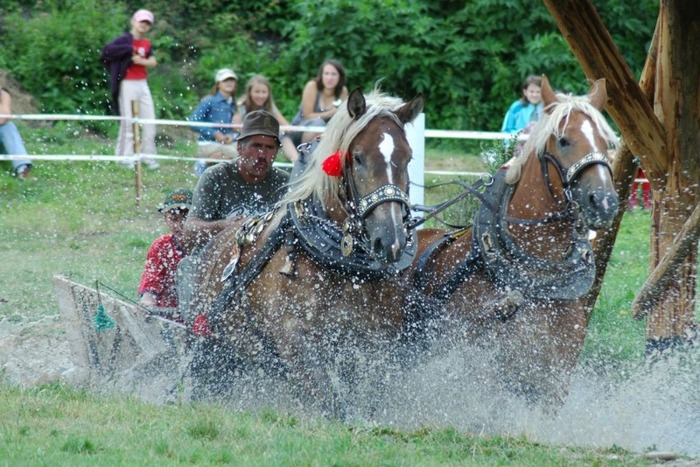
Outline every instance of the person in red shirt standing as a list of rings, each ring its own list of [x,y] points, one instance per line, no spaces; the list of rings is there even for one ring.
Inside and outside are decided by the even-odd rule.
[[[148,309],[157,308],[169,308],[176,309],[178,305],[178,297],[176,288],[175,277],[178,264],[186,254],[182,247],[183,227],[192,203],[192,191],[188,189],[177,189],[169,192],[163,203],[158,207],[158,211],[163,213],[165,222],[171,233],[160,236],[153,242],[148,251],[145,265],[138,290],[140,297],[139,305]],[[173,312],[173,317],[178,313]]]
[[[131,19],[131,31],[121,35],[106,45],[102,51],[101,59],[110,74],[112,97],[112,107],[115,114],[129,118],[133,117],[131,101],[138,101],[138,117],[144,119],[155,119],[155,107],[147,81],[148,75],[147,69],[157,66],[151,43],[145,36],[150,31],[154,21],[154,13],[143,9],[137,11]],[[119,156],[134,156],[134,142],[133,123],[122,120],[120,125],[115,154]],[[156,155],[155,143],[156,129],[155,124],[143,124],[140,152],[146,155]],[[147,156],[142,159],[152,170],[160,167],[155,159]],[[133,161],[125,161],[126,166],[133,166]]]

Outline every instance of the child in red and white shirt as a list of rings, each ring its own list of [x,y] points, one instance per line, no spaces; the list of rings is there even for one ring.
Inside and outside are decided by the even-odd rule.
[[[160,236],[153,242],[148,251],[145,265],[138,291],[141,298],[138,304],[148,309],[155,308],[171,308],[175,309],[179,306],[175,278],[178,264],[186,254],[182,248],[182,237],[183,227],[192,202],[192,191],[188,189],[180,189],[169,192],[163,203],[159,206],[158,210],[163,213],[165,222],[171,233]]]

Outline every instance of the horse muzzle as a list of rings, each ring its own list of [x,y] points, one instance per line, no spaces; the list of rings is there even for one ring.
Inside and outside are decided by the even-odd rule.
[[[588,191],[581,197],[580,204],[584,219],[590,229],[596,230],[609,227],[612,223],[619,209],[619,200],[616,192],[602,189]]]

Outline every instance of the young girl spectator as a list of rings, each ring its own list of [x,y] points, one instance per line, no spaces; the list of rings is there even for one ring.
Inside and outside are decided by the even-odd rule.
[[[215,85],[208,95],[203,98],[192,114],[188,117],[188,121],[199,122],[230,124],[234,122],[234,116],[238,110],[234,97],[237,91],[237,76],[231,69],[225,68],[218,71],[215,76]],[[200,175],[207,167],[206,159],[234,159],[237,155],[235,140],[237,135],[231,127],[194,126],[190,129],[199,133],[197,153],[198,159],[195,164],[194,169],[195,175]]]
[[[315,79],[308,81],[305,85],[299,110],[291,124],[295,126],[325,126],[327,122],[335,113],[343,101],[347,99],[349,92],[345,85],[346,81],[345,69],[338,60],[328,59],[322,63]],[[314,132],[294,132],[292,137],[295,146],[312,140],[318,134]]]
[[[541,84],[542,80],[540,76],[531,75],[526,78],[521,87],[522,94],[520,98],[511,105],[506,114],[502,125],[501,132],[516,133],[534,124],[541,117],[543,106],[541,99]]]
[[[157,66],[151,43],[145,36],[151,29],[154,19],[153,13],[143,9],[137,11],[131,19],[131,30],[114,39],[103,48],[101,58],[110,75],[114,114],[129,118],[133,117],[131,103],[138,102],[138,117],[144,119],[155,119],[155,109],[151,93],[147,81],[148,73],[147,69]],[[116,156],[134,156],[134,142],[133,123],[124,119],[121,123],[115,152]],[[143,124],[143,132],[141,142],[141,153],[146,154],[156,154],[155,138],[157,129],[154,124]],[[160,166],[154,158],[143,158],[144,162],[153,170]],[[132,161],[124,161],[127,166],[134,166]]]
[[[289,123],[276,106],[272,94],[271,86],[267,77],[258,74],[251,77],[246,85],[244,97],[239,101],[238,112],[234,118],[237,123],[242,122],[242,118],[249,112],[257,110],[264,110],[270,113],[276,118],[280,125],[289,125]],[[290,136],[285,136],[283,132],[280,138],[285,155],[290,161],[294,162],[298,157],[298,152]]]

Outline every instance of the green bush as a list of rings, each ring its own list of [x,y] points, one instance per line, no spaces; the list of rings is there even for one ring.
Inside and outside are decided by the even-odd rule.
[[[461,4],[442,0],[342,0],[314,1],[252,0],[223,4],[202,0],[152,0],[148,5],[157,18],[150,36],[160,65],[149,76],[158,118],[184,119],[212,85],[214,70],[229,65],[239,74],[241,94],[247,77],[259,72],[270,77],[278,106],[289,119],[296,113],[305,81],[314,77],[321,62],[330,57],[340,60],[347,68],[349,89],[358,86],[368,91],[380,79],[384,90],[408,99],[420,91],[426,95],[426,123],[429,128],[497,131],[508,106],[519,97],[519,85],[528,73],[546,73],[555,87],[577,94],[588,91],[587,79],[544,5],[524,0],[475,0]],[[109,96],[106,74],[98,60],[102,46],[126,29],[131,13],[142,6],[142,2],[105,0],[52,0],[28,2],[9,0],[0,7],[0,67],[7,68],[40,103],[42,113],[104,113]],[[658,0],[609,0],[598,2],[599,14],[635,75],[641,72],[658,11]]]

